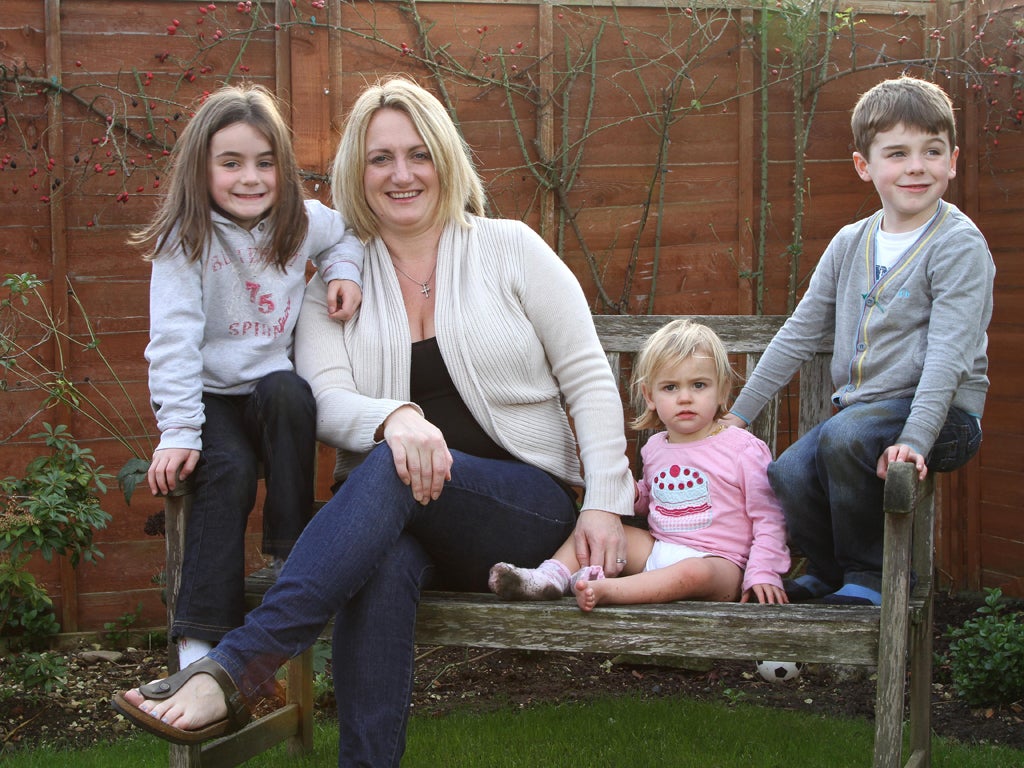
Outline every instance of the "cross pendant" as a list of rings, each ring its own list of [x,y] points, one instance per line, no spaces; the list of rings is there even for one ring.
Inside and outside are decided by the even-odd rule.
[[[429,299],[431,289],[427,283],[421,283],[421,292],[425,298]]]

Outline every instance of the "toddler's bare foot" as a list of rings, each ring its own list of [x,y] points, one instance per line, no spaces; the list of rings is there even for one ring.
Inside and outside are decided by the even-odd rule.
[[[574,586],[575,594],[579,608],[586,612],[592,611],[601,601],[601,594],[604,590],[605,585],[602,581],[594,580],[589,581],[583,580],[578,580]]]

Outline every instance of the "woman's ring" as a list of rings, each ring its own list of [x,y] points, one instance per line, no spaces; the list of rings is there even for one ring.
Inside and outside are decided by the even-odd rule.
[[[626,564],[626,559],[624,559],[618,558],[620,559],[616,559],[616,563],[619,564]]]

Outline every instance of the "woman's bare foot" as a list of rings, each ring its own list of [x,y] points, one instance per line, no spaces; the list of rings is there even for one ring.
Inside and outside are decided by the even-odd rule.
[[[144,712],[172,727],[184,730],[197,730],[225,719],[228,712],[224,694],[216,680],[209,674],[197,674],[185,683],[179,691],[166,700],[148,700],[137,688],[124,693],[124,699]]]

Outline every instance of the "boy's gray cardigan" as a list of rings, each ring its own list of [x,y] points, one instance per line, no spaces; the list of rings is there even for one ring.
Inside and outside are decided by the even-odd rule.
[[[875,237],[882,218],[881,212],[841,229],[825,251],[797,308],[772,341],[731,410],[748,422],[756,417],[770,397],[785,385],[826,334],[834,335],[834,354],[831,366],[835,405],[842,407],[860,402],[913,397],[912,409],[898,441],[928,456],[952,404],[981,418],[988,386],[986,332],[992,313],[992,292],[995,269],[985,238],[971,220],[953,205],[940,200],[937,212],[921,236],[877,282],[873,281]]]

